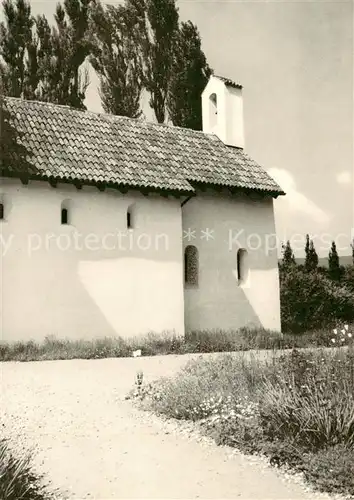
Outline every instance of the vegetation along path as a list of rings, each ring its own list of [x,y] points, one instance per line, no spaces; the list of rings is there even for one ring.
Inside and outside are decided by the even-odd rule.
[[[218,447],[207,440],[190,433],[188,426],[166,422],[137,409],[123,399],[133,384],[138,370],[143,370],[145,378],[150,381],[157,377],[174,373],[194,355],[122,359],[55,361],[24,363],[1,363],[1,405],[2,431],[6,437],[12,437],[16,446],[28,448],[36,447],[34,465],[38,471],[44,473],[53,486],[62,490],[71,499],[125,499],[154,498],[177,499],[208,498],[281,499],[302,499],[329,498],[325,495],[310,493],[300,482],[270,467],[260,458],[248,458],[227,447]]]

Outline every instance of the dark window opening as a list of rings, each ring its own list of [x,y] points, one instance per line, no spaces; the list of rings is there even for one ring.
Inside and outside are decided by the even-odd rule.
[[[239,249],[237,253],[237,275],[239,283],[241,284],[247,281],[248,275],[247,255],[247,251],[244,249]]]
[[[209,115],[210,123],[211,127],[215,127],[217,123],[217,115],[218,111],[217,106],[218,106],[217,101],[217,95],[214,93],[210,95],[209,102]]]
[[[238,250],[237,259],[237,275],[239,282],[241,279],[241,262],[240,253]]]
[[[127,213],[127,228],[130,229],[132,228],[132,218],[131,213],[129,210]]]
[[[63,208],[61,212],[61,224],[68,224],[68,210],[65,208]]]
[[[190,245],[186,247],[184,255],[184,276],[186,285],[198,285],[198,249],[194,246]]]
[[[1,202],[0,204],[0,220],[3,220],[4,218],[4,206]]]

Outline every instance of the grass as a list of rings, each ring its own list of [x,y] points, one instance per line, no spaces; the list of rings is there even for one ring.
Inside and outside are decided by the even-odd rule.
[[[139,338],[125,339],[119,337],[90,340],[63,340],[50,336],[40,343],[31,340],[26,342],[0,342],[0,361],[29,361],[75,359],[96,359],[112,357],[124,357],[131,356],[134,350],[141,349],[143,356],[175,354],[244,351],[252,349],[286,349],[296,347],[309,347],[330,346],[332,333],[331,329],[324,329],[298,335],[281,334],[260,328],[256,329],[243,328],[236,331],[227,331],[209,330],[188,332],[185,337],[178,336],[168,333],[159,335],[151,333]]]
[[[344,349],[319,349],[308,351],[293,350],[285,353],[276,352],[266,358],[241,355],[221,355],[213,359],[196,360],[188,364],[176,377],[163,379],[140,391],[144,395],[143,404],[157,413],[171,418],[196,421],[205,433],[213,437],[217,443],[236,447],[247,453],[267,454],[272,464],[289,466],[298,471],[319,490],[350,495],[354,498],[354,345]]]
[[[6,440],[0,438],[0,498],[3,500],[47,500],[56,498],[54,493],[50,492],[43,484],[42,477],[33,472],[31,465],[31,457],[27,456],[15,457],[10,449]]]

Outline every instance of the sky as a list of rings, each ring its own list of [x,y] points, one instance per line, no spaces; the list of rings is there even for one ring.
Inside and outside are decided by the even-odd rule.
[[[232,1],[212,0],[181,0],[177,2],[181,20],[190,20],[198,26],[207,60],[215,73],[235,80],[243,85],[245,136],[245,151],[275,178],[288,195],[275,200],[276,229],[279,241],[290,239],[296,255],[303,256],[303,240],[306,233],[311,235],[320,256],[327,256],[331,240],[335,240],[340,254],[348,256],[351,252],[349,244],[354,232],[354,76],[354,5],[353,1],[277,1],[255,0]],[[93,111],[102,111],[97,88],[97,79],[91,71],[91,82],[86,95],[86,106]],[[33,15],[44,14],[51,19],[55,10],[56,0],[31,0]],[[152,115],[145,102],[146,118],[153,120]]]

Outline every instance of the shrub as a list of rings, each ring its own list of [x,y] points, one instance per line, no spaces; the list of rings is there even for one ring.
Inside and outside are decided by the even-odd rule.
[[[175,378],[164,378],[158,381],[155,385],[156,391],[162,396],[154,400],[153,405],[156,412],[178,419],[197,420],[205,418],[211,415],[214,409],[213,405],[206,406],[206,401],[214,401],[215,405],[221,396],[227,397],[233,391],[241,394],[245,394],[244,386],[252,383],[251,379],[247,381],[242,379],[242,368],[236,375],[233,368],[235,364],[233,356],[224,354],[215,360],[194,360],[188,363]],[[243,367],[241,360],[238,366]]]
[[[240,332],[236,331],[210,330],[195,330],[186,333],[185,339],[186,345],[186,351],[191,352],[209,353],[212,352],[231,352],[233,351],[247,349],[248,347],[241,337]]]
[[[8,447],[6,440],[0,438],[0,498],[3,500],[48,500],[54,497],[54,493],[49,492],[42,482],[42,477],[33,472],[31,465],[31,459],[29,456],[15,457]]]
[[[328,279],[322,274],[315,271],[311,272],[307,272],[297,267],[293,267],[280,271],[281,302],[281,307],[282,329],[286,332],[298,333],[334,324],[337,320],[346,321],[350,321],[354,320],[354,302],[353,293],[348,288]]]
[[[175,354],[183,352],[184,340],[183,336],[178,336],[173,333],[158,334],[151,332],[146,335],[128,340],[126,341],[131,350],[141,349],[142,355],[149,356],[160,355]]]
[[[295,445],[307,450],[315,450],[340,443],[354,446],[354,370],[353,366],[354,358],[353,353],[322,353],[323,357],[319,357],[317,353],[300,353],[294,350],[290,357],[285,355],[277,365],[277,373],[263,379],[261,389],[264,394],[260,401],[260,416],[262,429],[265,435],[269,440],[278,439],[282,440],[291,439]]]
[[[354,265],[350,266],[345,266],[344,271],[342,278],[342,282],[354,295]]]

